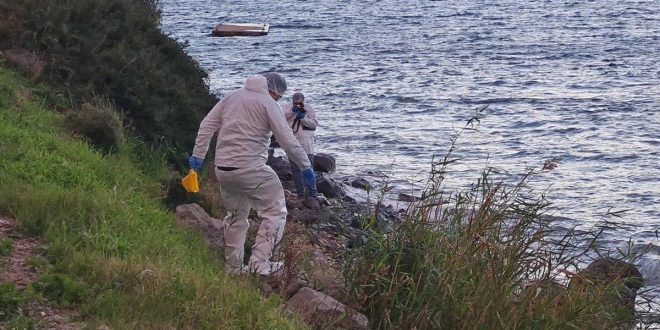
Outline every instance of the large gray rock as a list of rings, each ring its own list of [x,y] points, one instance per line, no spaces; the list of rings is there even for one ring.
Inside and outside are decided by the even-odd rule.
[[[323,195],[328,198],[332,198],[341,197],[346,195],[344,188],[335,180],[331,178],[326,177],[322,175],[318,175],[316,178],[317,187],[317,191]]]
[[[641,273],[636,266],[618,259],[608,257],[595,260],[583,271],[573,278],[569,284],[569,289],[588,293],[596,289],[610,288],[616,291],[616,295],[610,295],[611,301],[599,301],[599,303],[609,305],[619,310],[625,310],[629,312],[631,317],[634,316],[637,291],[643,286],[644,281]]]
[[[195,203],[179,205],[176,209],[176,223],[180,226],[198,233],[202,236],[206,244],[215,252],[220,252],[224,247],[224,226],[222,221],[211,217],[207,214],[201,206]]]
[[[285,158],[281,157],[269,157],[266,164],[271,167],[282,181],[287,181],[292,179],[292,174],[289,161]]]
[[[532,298],[534,303],[538,302],[542,303],[550,301],[554,302],[555,304],[559,304],[561,299],[563,298],[566,292],[567,288],[551,279],[541,279],[533,282],[526,286],[525,290]]]
[[[346,329],[368,329],[368,320],[366,316],[348,308],[342,303],[332,297],[307,287],[303,287],[291,298],[287,301],[286,310],[290,312],[295,312],[299,314],[309,323],[318,328],[326,328],[331,325],[336,327],[339,326]]]
[[[327,173],[333,173],[336,168],[336,164],[335,157],[332,155],[324,153],[317,153],[314,157],[314,162],[313,166],[315,171]]]

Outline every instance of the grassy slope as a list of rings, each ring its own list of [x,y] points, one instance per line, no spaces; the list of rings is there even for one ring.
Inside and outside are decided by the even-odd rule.
[[[139,156],[136,145],[124,147],[119,155],[103,156],[89,148],[87,144],[69,137],[63,127],[63,116],[42,107],[42,101],[46,88],[32,86],[10,70],[0,66],[0,213],[15,217],[25,231],[44,236],[49,243],[48,256],[54,267],[54,272],[67,274],[86,283],[90,296],[79,306],[85,319],[107,324],[114,328],[162,328],[170,326],[178,328],[301,328],[302,324],[285,318],[276,298],[264,299],[247,283],[227,276],[221,271],[218,263],[204,247],[199,238],[176,228],[173,214],[165,210],[153,197],[160,189],[155,179],[143,174],[132,160]]]

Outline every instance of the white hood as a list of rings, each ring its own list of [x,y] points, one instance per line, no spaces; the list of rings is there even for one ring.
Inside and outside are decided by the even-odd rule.
[[[265,77],[260,75],[252,75],[254,76],[249,76],[246,80],[244,88],[248,90],[258,92],[262,92],[268,95],[267,81]]]

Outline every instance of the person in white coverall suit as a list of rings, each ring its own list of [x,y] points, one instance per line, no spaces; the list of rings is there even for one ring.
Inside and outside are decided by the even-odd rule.
[[[225,234],[225,250],[226,268],[230,273],[238,274],[245,270],[243,265],[244,245],[249,224],[248,219],[249,209],[254,208],[262,219],[248,265],[250,271],[263,275],[268,275],[278,270],[283,266],[281,262],[270,261],[273,251],[282,238],[287,214],[284,192],[278,176],[266,163],[271,131],[290,159],[302,169],[303,179],[306,185],[315,184],[314,173],[306,153],[294,136],[277,101],[286,91],[286,83],[282,75],[272,72],[248,77],[244,87],[230,92],[214,106],[201,123],[192,156],[189,161],[190,168],[200,170],[212,136],[218,131],[215,161],[217,178],[221,187],[221,197],[228,215],[224,218]]]
[[[314,160],[314,147],[315,131],[318,125],[315,109],[308,103],[303,102],[305,99],[303,93],[295,93],[292,97],[292,102],[283,106],[284,113],[289,125],[292,129],[295,136],[307,154],[313,168]],[[296,191],[299,196],[305,195],[305,187],[302,180],[300,169],[294,162],[290,162],[290,166],[292,171],[292,175]],[[318,195],[315,185],[306,191],[309,196],[314,197]]]

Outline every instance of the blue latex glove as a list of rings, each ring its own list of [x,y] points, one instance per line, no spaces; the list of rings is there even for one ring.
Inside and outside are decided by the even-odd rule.
[[[298,106],[294,106],[293,105],[292,110],[294,113],[298,113],[300,112],[300,108]]]
[[[298,112],[297,115],[297,117],[299,120],[304,118],[306,114],[306,112]]]
[[[311,167],[306,169],[301,172],[303,181],[303,183],[310,191],[312,190],[316,190],[316,184],[315,175],[313,170]]]
[[[189,168],[193,169],[198,172],[201,170],[203,163],[203,159],[193,156],[189,159]]]

